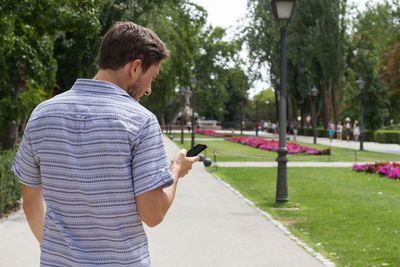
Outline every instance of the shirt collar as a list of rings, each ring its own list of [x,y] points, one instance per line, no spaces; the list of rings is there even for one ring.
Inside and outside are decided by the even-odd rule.
[[[77,79],[73,86],[71,90],[83,91],[100,94],[116,94],[125,96],[130,97],[128,93],[124,90],[116,85],[112,83],[100,80],[86,79]]]

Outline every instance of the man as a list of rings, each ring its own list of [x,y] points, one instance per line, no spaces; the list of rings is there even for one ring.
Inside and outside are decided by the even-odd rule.
[[[169,165],[163,145],[161,130],[156,117],[138,102],[142,96],[151,94],[151,82],[157,77],[161,63],[168,58],[168,52],[163,42],[150,30],[130,22],[121,22],[114,25],[105,35],[100,48],[100,69],[93,79],[78,79],[71,90],[42,103],[33,111],[12,168],[23,185],[23,207],[31,229],[41,246],[41,266],[151,266],[147,240],[142,221],[151,227],[158,225],[163,219],[174,198],[178,179],[185,176],[199,157],[187,158],[184,150],[179,153]],[[46,212],[43,203],[43,197],[46,204]]]

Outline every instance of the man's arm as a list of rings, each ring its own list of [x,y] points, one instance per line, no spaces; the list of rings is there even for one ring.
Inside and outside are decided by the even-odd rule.
[[[44,202],[42,192],[42,187],[37,188],[28,186],[26,185],[22,185],[23,201],[23,208],[30,227],[34,235],[39,242],[41,247],[42,241],[44,224],[45,214]]]
[[[151,191],[142,194],[136,197],[136,201],[139,214],[142,221],[146,223],[149,227],[153,227],[161,223],[173,201],[175,196],[178,179],[186,175],[192,167],[193,163],[197,162],[199,160],[199,156],[187,158],[186,155],[186,151],[182,150],[171,162],[170,170],[173,177],[174,177],[174,181],[172,185],[165,188],[159,187]]]

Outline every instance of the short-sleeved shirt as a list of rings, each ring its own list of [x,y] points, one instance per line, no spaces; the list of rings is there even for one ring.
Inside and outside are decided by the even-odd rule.
[[[173,181],[162,139],[162,133],[156,117],[116,85],[107,82],[87,79],[78,79],[72,88],[68,91],[40,104],[33,112],[28,123],[18,152],[12,167],[20,182],[31,187],[42,187],[44,199],[47,207],[41,253],[41,266],[151,266],[147,238],[137,210],[136,201],[137,196],[161,186],[170,186]]]

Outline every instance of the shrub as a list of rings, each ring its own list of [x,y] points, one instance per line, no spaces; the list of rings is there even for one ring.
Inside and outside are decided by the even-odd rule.
[[[391,143],[400,144],[400,131],[398,130],[379,130],[374,132],[374,138],[376,142],[385,143]]]
[[[10,169],[15,156],[15,152],[11,151],[2,151],[0,154],[0,215],[7,212],[17,206],[19,200],[20,200],[22,193],[22,186],[17,178]]]
[[[196,128],[195,133],[211,136],[220,137],[231,137],[232,135],[233,134],[223,133],[219,133],[214,130],[208,129],[197,129]]]

